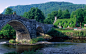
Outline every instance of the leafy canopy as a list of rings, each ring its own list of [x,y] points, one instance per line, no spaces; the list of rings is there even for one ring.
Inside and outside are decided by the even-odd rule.
[[[13,12],[11,11],[14,11],[10,8],[7,8],[5,14],[13,14]]]
[[[58,11],[52,11],[49,15],[48,13],[48,17],[43,21],[47,24],[53,24],[55,17],[56,15],[57,17],[57,19],[69,19],[70,18],[70,14],[68,9],[64,11],[63,12],[60,8]]]
[[[45,18],[43,13],[40,9],[36,8],[34,8],[34,7],[30,9],[30,11],[24,13],[23,17],[30,19],[36,19],[36,21],[41,22],[43,23]]]
[[[77,9],[77,10],[72,12],[71,17],[72,19],[72,17],[76,17],[76,21],[80,24],[81,22],[81,25],[84,24],[86,19],[85,20],[86,16],[86,10],[79,8],[81,9]]]

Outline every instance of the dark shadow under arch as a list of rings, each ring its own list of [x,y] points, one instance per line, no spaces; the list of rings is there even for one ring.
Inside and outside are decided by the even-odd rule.
[[[36,31],[36,35],[39,36],[43,35],[42,36],[44,35],[44,31],[43,31],[42,27],[37,27]]]

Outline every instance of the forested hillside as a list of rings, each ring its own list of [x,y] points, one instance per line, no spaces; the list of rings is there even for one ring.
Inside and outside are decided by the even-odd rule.
[[[40,10],[41,8],[41,10],[47,18],[47,14],[51,13],[53,11],[58,11],[59,9],[64,10],[68,9],[71,14],[73,10],[74,11],[77,9],[86,7],[85,6],[85,4],[75,4],[67,2],[46,2],[48,3],[37,4],[25,5],[11,6],[9,7],[12,8],[13,11],[16,11],[17,15],[23,15],[25,13],[23,12],[28,12],[29,11],[31,7],[38,7]],[[4,10],[3,13],[4,14],[6,10]]]

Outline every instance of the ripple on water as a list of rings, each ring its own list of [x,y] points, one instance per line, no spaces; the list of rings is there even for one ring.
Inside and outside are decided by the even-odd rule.
[[[8,42],[8,40],[2,39],[0,39],[0,54],[3,54],[9,52],[15,51],[15,49],[11,48],[10,48],[4,45]]]

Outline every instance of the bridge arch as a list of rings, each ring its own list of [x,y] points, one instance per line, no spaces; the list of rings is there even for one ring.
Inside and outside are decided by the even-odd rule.
[[[7,24],[8,24],[14,28],[16,32],[16,41],[21,42],[25,41],[23,42],[29,42],[31,38],[30,35],[30,33],[25,25],[22,21],[16,20],[8,20],[10,21],[6,21],[5,23],[2,23],[1,29]]]
[[[36,29],[36,34],[37,36],[44,35],[44,32],[42,27],[40,26],[39,25]]]

